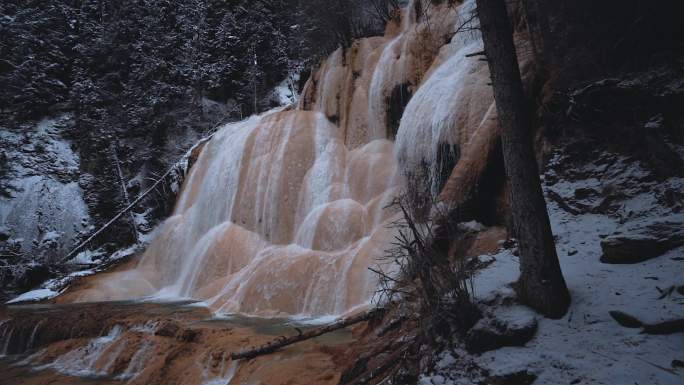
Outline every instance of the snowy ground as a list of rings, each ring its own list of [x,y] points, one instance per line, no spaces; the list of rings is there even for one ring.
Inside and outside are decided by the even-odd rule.
[[[65,114],[54,118],[46,118],[34,124],[15,127],[0,127],[0,252],[0,283],[10,284],[9,279],[17,279],[32,269],[58,264],[81,241],[95,230],[84,198],[93,176],[81,172],[79,155],[72,149],[72,142],[66,138],[65,129],[70,123],[71,115]],[[132,212],[139,234],[138,244],[120,250],[110,255],[100,249],[84,250],[66,263],[70,264],[69,270],[89,268],[46,281],[39,288],[23,294],[11,301],[36,301],[51,298],[59,294],[77,277],[91,274],[104,269],[112,263],[135,253],[152,240],[157,224],[149,219],[152,209],[148,207],[145,212]],[[175,165],[168,177],[168,187],[175,193],[179,192],[192,149]],[[143,173],[130,180],[129,184],[143,185]],[[189,135],[172,143],[196,142],[197,138]]]
[[[598,170],[601,176],[588,175],[573,182],[561,180],[546,187],[562,196],[581,188],[598,188],[608,183],[619,186],[625,195],[610,214],[572,214],[547,198],[549,211],[563,273],[572,295],[572,305],[564,318],[555,321],[538,316],[539,327],[535,337],[523,347],[507,347],[473,356],[459,348],[442,354],[434,372],[421,378],[421,384],[477,384],[484,379],[464,369],[473,364],[488,371],[490,376],[526,371],[537,376],[536,384],[627,384],[631,385],[684,384],[684,368],[672,368],[672,360],[684,360],[684,333],[660,336],[640,334],[640,329],[624,328],[609,316],[609,311],[618,310],[628,313],[647,323],[684,318],[684,298],[676,292],[662,299],[656,286],[662,289],[684,284],[683,267],[684,247],[680,247],[656,258],[638,264],[618,265],[600,263],[601,239],[617,231],[624,233],[650,222],[667,219],[684,223],[681,214],[659,203],[655,187],[638,181],[635,176],[644,172],[635,164],[624,163],[612,170]],[[481,299],[512,295],[512,290],[506,285],[518,278],[519,261],[508,249],[497,254],[480,258],[494,258],[495,262],[475,277],[476,296]],[[680,187],[684,185],[680,179],[672,178],[665,183]]]
[[[67,140],[63,139],[59,123],[69,117],[64,116],[54,119],[45,119],[29,129],[21,129],[13,130],[0,127],[0,142],[2,146],[2,153],[7,162],[0,183],[3,194],[0,194],[0,225],[6,229],[11,241],[20,243],[23,252],[31,252],[44,243],[52,243],[51,247],[61,251],[66,250],[82,231],[86,231],[90,221],[83,191],[79,185],[79,159]]]

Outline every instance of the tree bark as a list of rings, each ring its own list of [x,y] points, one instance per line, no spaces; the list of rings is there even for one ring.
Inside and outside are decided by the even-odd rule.
[[[556,251],[547,211],[541,188],[539,174],[534,154],[531,133],[531,116],[524,93],[513,38],[513,31],[508,17],[505,0],[477,0],[477,6],[483,40],[491,77],[495,101],[502,130],[502,144],[506,173],[510,183],[511,205],[514,232],[518,240],[520,251],[520,268],[521,272],[518,284],[518,295],[523,302],[550,318],[560,318],[565,314],[570,302],[570,296],[561,271]]]

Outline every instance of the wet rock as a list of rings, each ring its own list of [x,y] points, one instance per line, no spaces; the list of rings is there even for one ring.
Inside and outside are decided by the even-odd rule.
[[[626,234],[616,234],[606,237],[601,243],[603,254],[601,257],[601,262],[615,264],[625,264],[636,263],[651,259],[663,254],[668,251],[684,244],[684,224],[672,222],[661,222],[652,224],[634,232],[630,232]]]
[[[178,324],[168,321],[170,322],[165,322],[156,330],[154,334],[157,336],[168,337],[175,337],[178,332],[179,332],[180,328]]]
[[[199,157],[203,149],[207,142],[206,141],[202,141],[195,146],[190,150],[190,155],[188,158],[187,170],[191,170],[190,169],[195,163]]]
[[[516,247],[516,240],[514,239],[506,239],[502,244],[501,246],[506,249],[511,249],[515,247]]]
[[[466,349],[472,353],[480,353],[496,349],[507,346],[522,346],[532,339],[536,331],[538,326],[535,313],[529,309],[521,306],[511,306],[501,309],[497,309],[496,313],[488,315],[483,318],[475,324],[465,337]]]
[[[199,338],[201,334],[201,332],[197,330],[189,329],[185,329],[179,334],[178,334],[177,338],[179,341],[192,343],[190,342],[196,342]]]

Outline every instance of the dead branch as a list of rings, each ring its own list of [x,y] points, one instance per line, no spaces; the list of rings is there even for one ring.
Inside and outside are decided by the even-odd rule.
[[[470,58],[470,57],[481,56],[486,56],[485,51],[477,51],[479,52],[469,53],[471,54],[466,54],[465,57]]]
[[[96,237],[118,220],[120,218],[125,215],[131,210],[148,195],[153,191],[155,191],[158,185],[162,183],[171,173],[175,168],[175,164],[159,179],[147,190],[116,215],[109,221],[84,241],[71,250],[68,255],[61,260],[66,261],[72,257]]]
[[[126,185],[121,168],[120,163],[117,152],[117,146],[116,142],[112,143],[111,150],[115,163],[121,187],[124,200],[127,206],[130,206],[131,204]],[[130,218],[130,222],[136,242],[140,242],[140,235],[138,231],[134,215],[132,211],[129,211]]]
[[[389,370],[397,366],[398,361],[402,360],[402,357],[408,350],[411,346],[410,343],[397,350],[391,354],[378,365],[372,368],[367,370],[354,380],[348,383],[350,384],[357,385],[368,384],[374,379],[383,374]]]
[[[680,333],[684,332],[684,319],[675,319],[653,324],[644,324],[641,333],[655,335],[667,335],[676,333]]]

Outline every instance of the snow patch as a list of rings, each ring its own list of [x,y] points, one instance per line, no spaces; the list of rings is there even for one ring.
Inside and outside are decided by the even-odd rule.
[[[24,293],[17,297],[5,303],[10,304],[24,302],[34,302],[48,299],[53,298],[60,293],[46,288],[42,289],[38,289]]]
[[[279,104],[284,106],[287,105],[295,104],[299,97],[297,90],[297,85],[300,79],[300,73],[289,73],[287,77],[279,84],[275,87],[273,92],[275,97]]]
[[[462,231],[467,231],[478,232],[482,231],[486,229],[486,226],[474,220],[472,220],[473,221],[459,223],[458,225],[458,229]]]
[[[96,251],[88,250],[84,250],[76,255],[74,258],[69,261],[70,263],[87,265],[96,264],[100,262],[101,258],[104,254],[101,250],[94,250]]]

